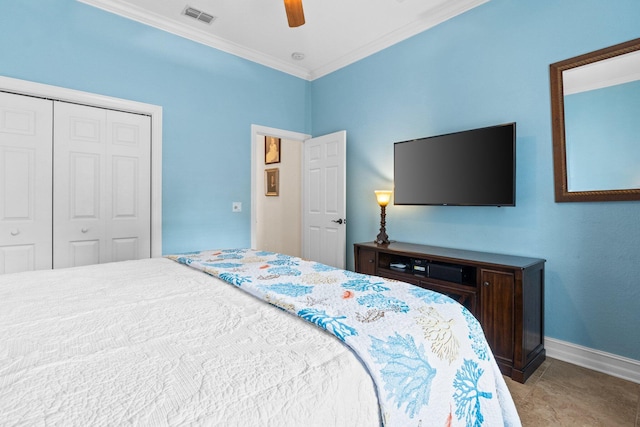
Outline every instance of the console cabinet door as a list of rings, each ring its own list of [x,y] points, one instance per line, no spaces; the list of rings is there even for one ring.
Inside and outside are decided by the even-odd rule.
[[[481,301],[480,305],[481,315],[481,322],[492,351],[497,359],[501,359],[507,362],[512,362],[514,357],[514,277],[513,273],[481,269]]]
[[[362,248],[358,248],[357,251],[356,258],[357,266],[356,271],[360,273],[371,275],[377,275],[376,260],[376,251]]]

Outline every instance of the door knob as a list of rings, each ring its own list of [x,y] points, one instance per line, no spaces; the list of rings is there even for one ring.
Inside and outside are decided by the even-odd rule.
[[[16,235],[20,234],[20,230],[19,229],[15,229],[10,232],[12,236],[18,236]]]
[[[341,219],[337,219],[339,220],[333,220],[331,221],[338,224],[342,224],[345,223],[346,225],[346,218],[345,220]]]
[[[88,232],[88,228],[84,228],[84,226],[81,230],[82,233],[86,233]]]

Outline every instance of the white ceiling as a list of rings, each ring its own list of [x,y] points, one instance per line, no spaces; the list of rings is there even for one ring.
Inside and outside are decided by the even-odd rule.
[[[490,0],[302,0],[306,22],[302,27],[288,28],[283,0],[77,0],[82,2],[141,22],[307,80],[316,79],[421,32]],[[187,6],[217,17],[212,23],[208,24],[182,14]],[[304,59],[296,60],[291,57],[294,52],[304,53]]]

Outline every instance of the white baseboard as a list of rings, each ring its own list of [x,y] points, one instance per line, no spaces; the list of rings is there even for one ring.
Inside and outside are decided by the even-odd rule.
[[[559,340],[547,337],[545,337],[544,343],[547,356],[551,358],[561,360],[567,362],[616,377],[640,384],[640,361],[623,357]]]

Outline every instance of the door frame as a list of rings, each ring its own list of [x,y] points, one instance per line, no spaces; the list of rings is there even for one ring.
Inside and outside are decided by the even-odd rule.
[[[258,140],[265,135],[288,140],[297,141],[303,143],[312,137],[307,134],[252,124],[251,127],[251,221],[250,231],[251,243],[251,248],[256,248],[257,242],[256,230],[257,214],[256,208],[258,195],[256,169],[258,162],[256,155],[258,144],[263,142]],[[300,213],[303,209],[301,204]],[[301,158],[301,168],[303,166]]]
[[[107,96],[23,80],[0,76],[0,91],[4,91],[22,95],[81,104],[101,108],[116,110],[132,113],[151,116],[151,257],[162,257],[162,117],[163,111],[161,106]]]

